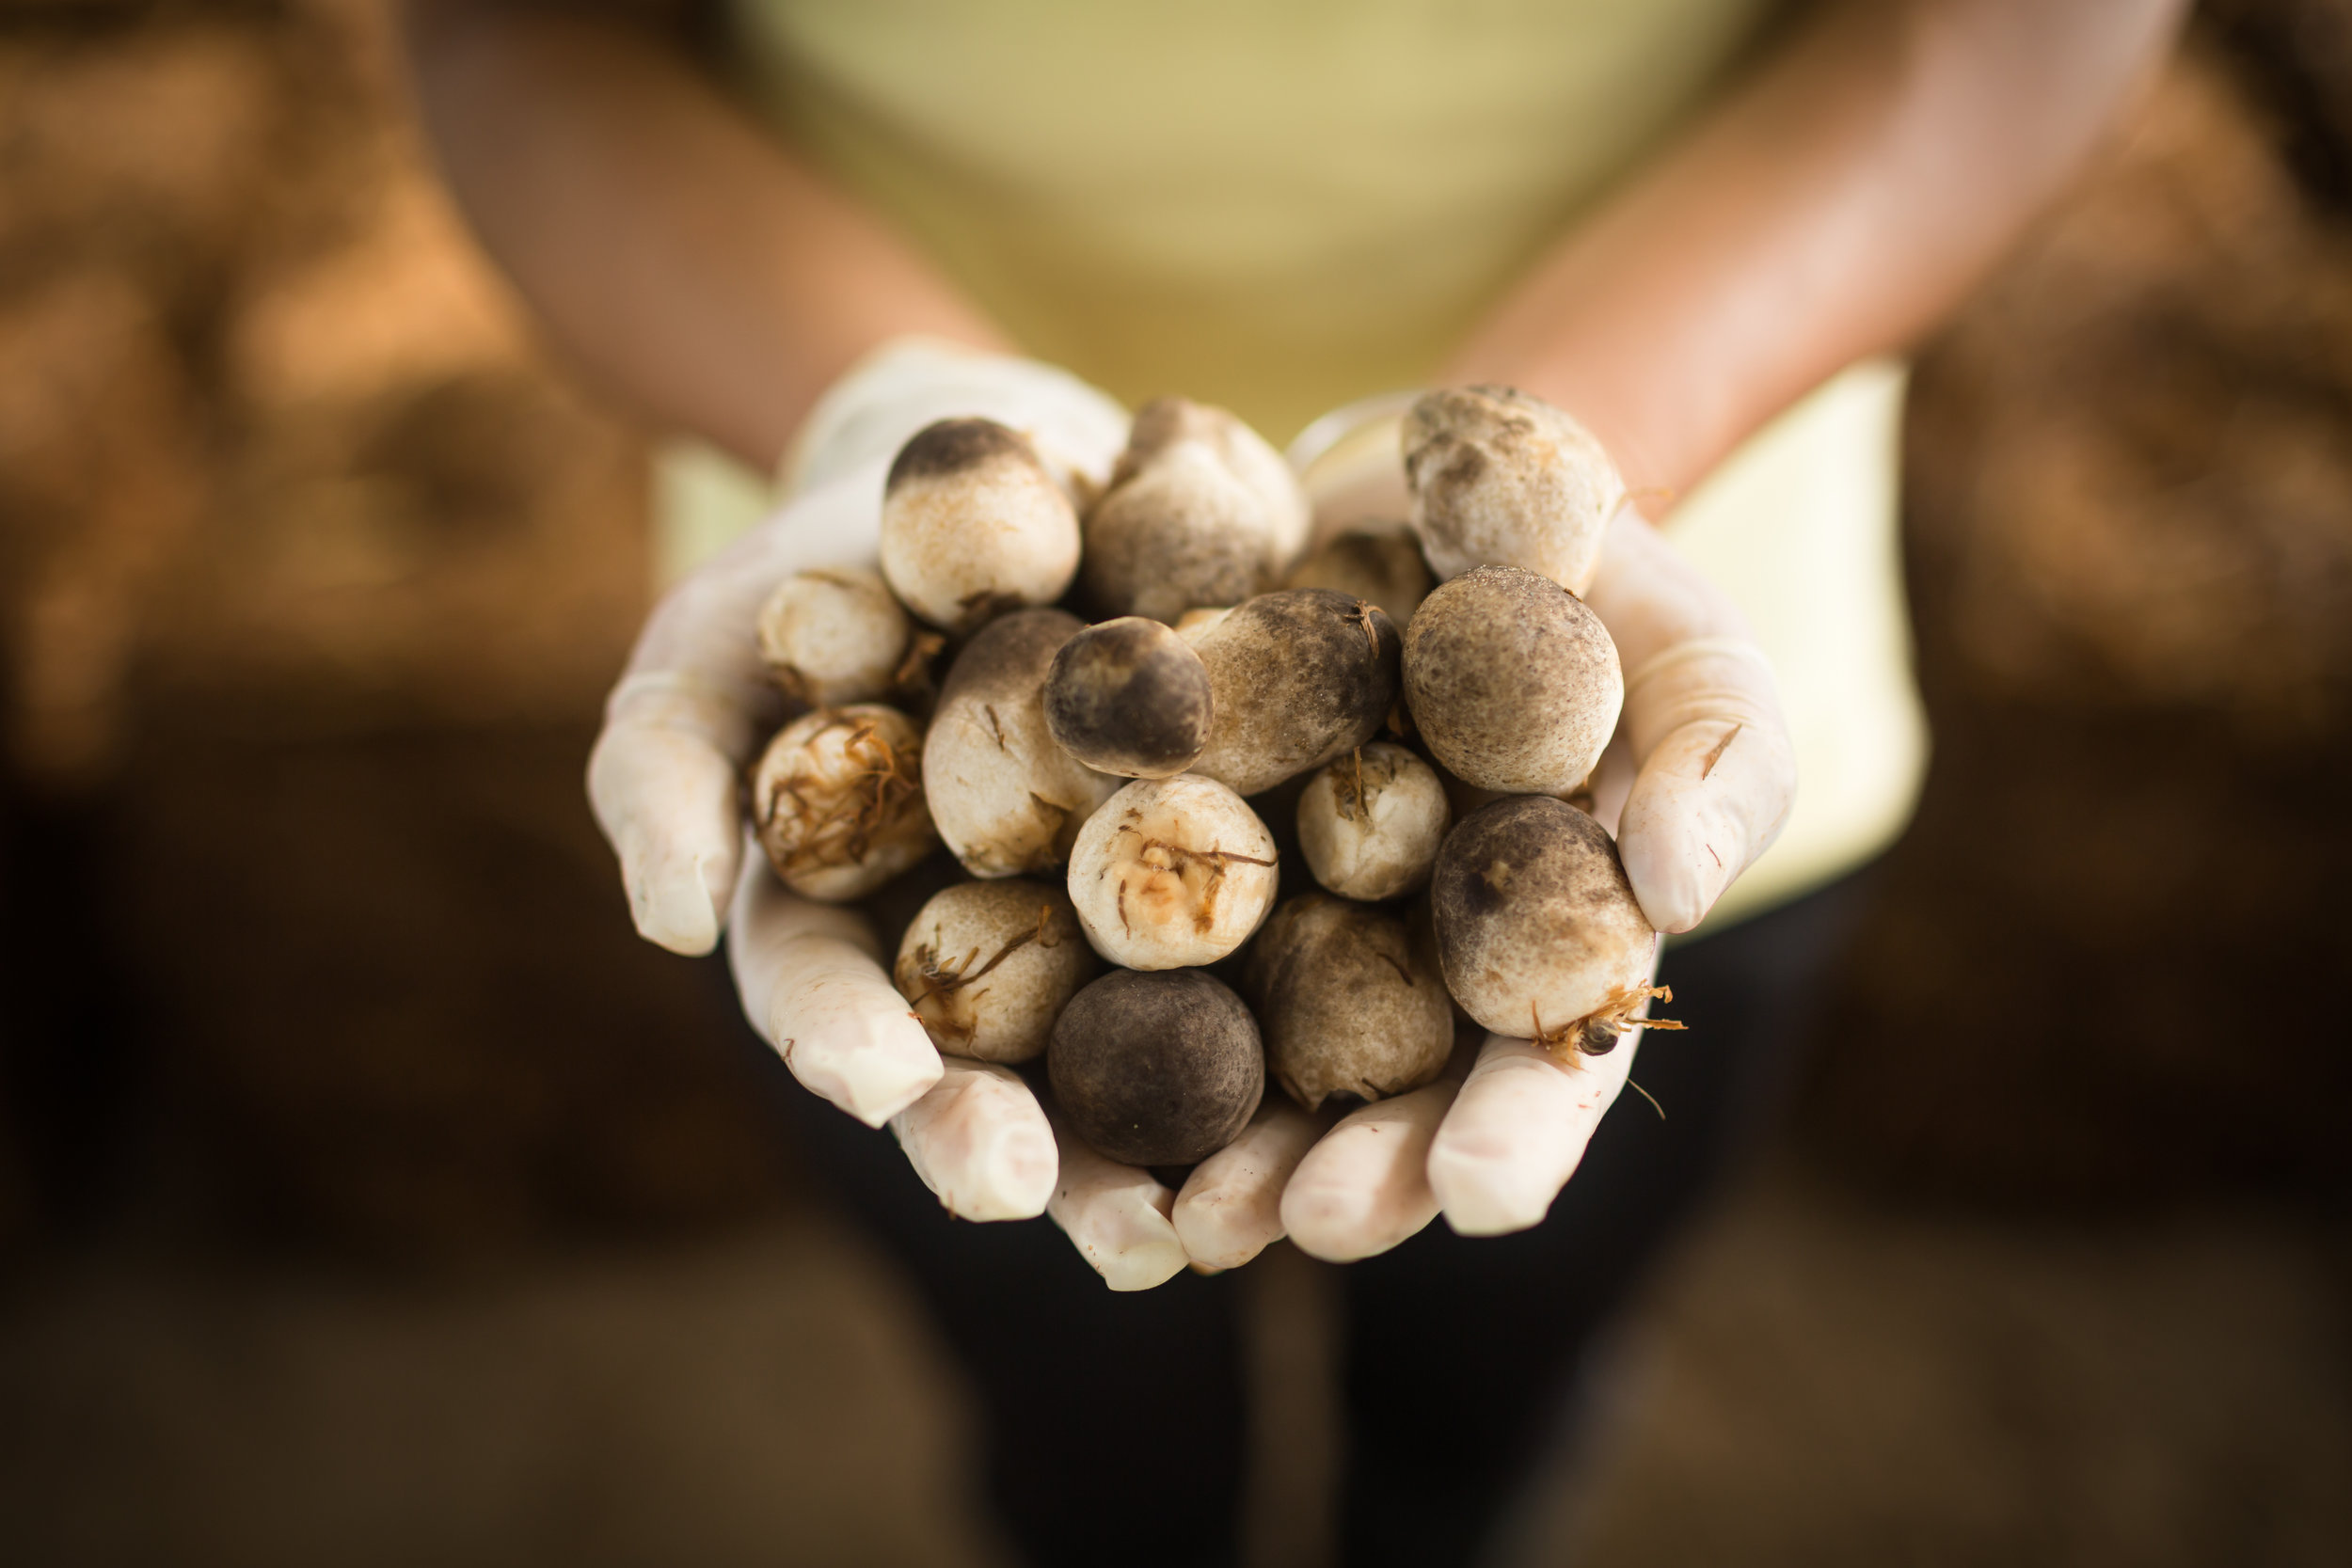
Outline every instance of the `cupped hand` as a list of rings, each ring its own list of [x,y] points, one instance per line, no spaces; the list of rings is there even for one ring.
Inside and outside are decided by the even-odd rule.
[[[1311,1117],[1287,1104],[1269,1106],[1234,1146],[1198,1167],[1176,1200],[1173,1222],[1196,1260],[1211,1266],[1234,1267],[1285,1233],[1307,1253],[1335,1262],[1373,1256],[1395,1246],[1440,1215],[1461,1235],[1499,1235],[1537,1225],[1577,1167],[1596,1129],[1629,1080],[1643,1031],[1633,1027],[1601,1056],[1492,1034],[1431,1085],[1338,1117]],[[1613,635],[1627,679],[1623,716],[1593,783],[1595,816],[1615,836],[1637,902],[1661,933],[1689,931],[1777,835],[1794,799],[1795,758],[1768,664],[1735,604],[1697,572],[1628,503],[1609,520],[1586,601]],[[1340,460],[1306,476],[1318,503],[1318,538],[1352,528],[1400,529],[1407,508],[1392,430],[1376,413],[1330,449]]]
[[[787,717],[786,703],[759,668],[755,626],[761,605],[785,577],[815,566],[876,565],[884,472],[906,436],[936,419],[977,413],[1025,432],[1055,475],[1075,491],[1103,483],[1125,440],[1126,417],[1110,400],[1050,367],[914,342],[890,349],[846,380],[815,412],[792,467],[802,483],[787,504],[669,592],[651,612],[608,707],[587,776],[592,807],[618,858],[633,920],[642,935],[677,953],[707,954],[726,933],[729,962],[747,1017],[803,1085],[871,1127],[891,1126],[918,1178],[959,1217],[981,1222],[1051,1214],[1114,1290],[1148,1289],[1184,1268],[1187,1258],[1168,1217],[1175,1195],[1146,1172],[1113,1164],[1067,1137],[1019,1074],[999,1066],[943,1056],[891,980],[871,923],[856,909],[809,900],[786,889],[746,831],[739,781],[757,750]]]

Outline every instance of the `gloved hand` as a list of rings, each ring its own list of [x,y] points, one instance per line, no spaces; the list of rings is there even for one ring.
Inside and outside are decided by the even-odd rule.
[[[1173,1222],[1192,1259],[1207,1266],[1233,1267],[1285,1232],[1307,1252],[1337,1262],[1374,1255],[1400,1243],[1441,1212],[1458,1233],[1488,1236],[1540,1223],[1629,1077],[1641,1033],[1633,1029],[1608,1054],[1558,1056],[1533,1041],[1492,1036],[1431,1085],[1330,1120],[1272,1101],[1236,1144],[1199,1166],[1176,1201]],[[1794,799],[1795,759],[1768,664],[1734,604],[1696,572],[1627,503],[1609,521],[1597,572],[1584,597],[1614,639],[1627,681],[1623,718],[1595,779],[1595,816],[1613,833],[1640,906],[1661,933],[1690,930],[1776,836]],[[1400,399],[1321,421],[1293,450],[1316,507],[1319,540],[1352,527],[1401,530],[1409,506],[1398,455]]]
[[[1114,1289],[1143,1289],[1170,1277],[1187,1259],[1168,1217],[1174,1196],[1147,1173],[1117,1165],[1060,1133],[1022,1079],[1000,1066],[943,1059],[892,982],[871,928],[856,910],[809,901],[787,891],[746,833],[739,785],[747,763],[785,719],[784,702],[758,667],[755,619],[773,586],[811,566],[875,564],[884,474],[898,449],[917,429],[945,417],[982,415],[1025,433],[1055,477],[1074,491],[1102,485],[1127,439],[1128,415],[1110,398],[1050,366],[907,339],[885,347],[851,372],[817,406],[786,463],[784,507],[680,584],[657,605],[612,696],[589,768],[590,803],[615,852],[639,933],[676,953],[707,954],[728,930],[730,962],[747,1015],[803,1085],[873,1127],[890,1122],[916,1173],[953,1213],[976,1221],[1052,1215]]]

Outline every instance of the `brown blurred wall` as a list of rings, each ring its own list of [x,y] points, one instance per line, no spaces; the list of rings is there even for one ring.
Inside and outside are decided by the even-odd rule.
[[[746,1054],[711,973],[635,942],[578,784],[597,705],[645,602],[642,442],[550,371],[437,188],[405,117],[383,8],[364,0],[278,4],[13,4],[0,10],[0,623],[8,767],[0,824],[0,1237],[16,1245],[125,1219],[201,1237],[396,1257],[473,1256],[524,1240],[677,1230],[788,1203],[789,1164],[761,1106],[774,1074]],[[2202,18],[2189,51],[2076,195],[1918,363],[1909,432],[1906,543],[1937,754],[1917,826],[1878,872],[1877,910],[1823,1018],[1800,1117],[1807,1148],[1867,1183],[1975,1198],[2131,1201],[2239,1183],[2340,1196],[2352,1171],[2352,1085],[2328,982],[2352,969],[2344,799],[2352,724],[2352,7],[2239,0]]]

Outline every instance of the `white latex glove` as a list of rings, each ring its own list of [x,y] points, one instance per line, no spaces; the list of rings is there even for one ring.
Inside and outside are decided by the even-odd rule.
[[[1287,1105],[1264,1112],[1234,1147],[1199,1166],[1175,1203],[1174,1223],[1197,1259],[1230,1268],[1286,1232],[1306,1252],[1334,1261],[1372,1256],[1400,1243],[1441,1212],[1459,1234],[1496,1235],[1537,1225],[1580,1162],[1592,1134],[1628,1080],[1642,1032],[1633,1028],[1605,1055],[1553,1053],[1531,1041],[1489,1035],[1465,1072],[1458,1062],[1436,1085],[1354,1111],[1327,1131]],[[1627,678],[1624,717],[1595,781],[1596,816],[1615,836],[1638,901],[1661,932],[1689,930],[1780,832],[1794,795],[1794,756],[1767,662],[1732,602],[1687,564],[1629,505],[1610,521],[1598,572],[1585,597],[1615,640]],[[1302,436],[1293,453],[1317,508],[1317,541],[1347,529],[1403,529],[1408,512],[1395,426],[1408,395],[1342,411]]]
[[[807,901],[786,890],[746,833],[738,784],[749,761],[783,720],[783,702],[759,670],[754,626],[760,607],[779,580],[809,566],[876,564],[883,479],[896,451],[915,431],[941,418],[981,415],[1026,433],[1054,476],[1077,494],[1101,486],[1126,440],[1128,416],[1112,399],[1050,366],[910,339],[888,345],[853,370],[818,404],[784,467],[784,507],[668,594],[651,613],[608,709],[589,768],[590,803],[617,854],[635,925],[645,938],[682,954],[708,953],[731,920],[730,962],[747,1015],[802,1085],[872,1127],[891,1123],[915,1172],[953,1213],[977,1221],[1052,1215],[1114,1289],[1147,1289],[1181,1270],[1186,1257],[1168,1216],[1172,1196],[1147,1173],[1115,1165],[1061,1136],[1024,1081],[1004,1068],[943,1058],[891,981],[868,922],[854,910]]]

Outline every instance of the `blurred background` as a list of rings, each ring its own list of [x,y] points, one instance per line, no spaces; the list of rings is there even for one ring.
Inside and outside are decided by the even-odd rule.
[[[0,1558],[28,1563],[980,1563],[997,1560],[961,1487],[961,1397],[898,1284],[807,1192],[769,1108],[778,1069],[744,1045],[711,971],[637,942],[580,785],[597,707],[647,598],[644,440],[553,371],[440,196],[407,116],[384,8],[371,0],[7,0],[0,30]],[[2352,1560],[2352,1060],[2338,996],[2352,969],[2352,51],[2348,0],[2228,0],[2202,8],[2184,52],[2093,173],[1917,363],[1909,423],[1905,542],[1936,755],[1918,822],[1882,867],[1789,1123],[1770,1156],[1651,1290],[1613,1360],[1614,1417],[1594,1456],[1520,1530],[1525,1561],[1610,1564],[2335,1564]],[[1250,1539],[1259,1564],[1324,1561],[1328,1278],[1285,1248],[1252,1268],[1261,1430]]]

